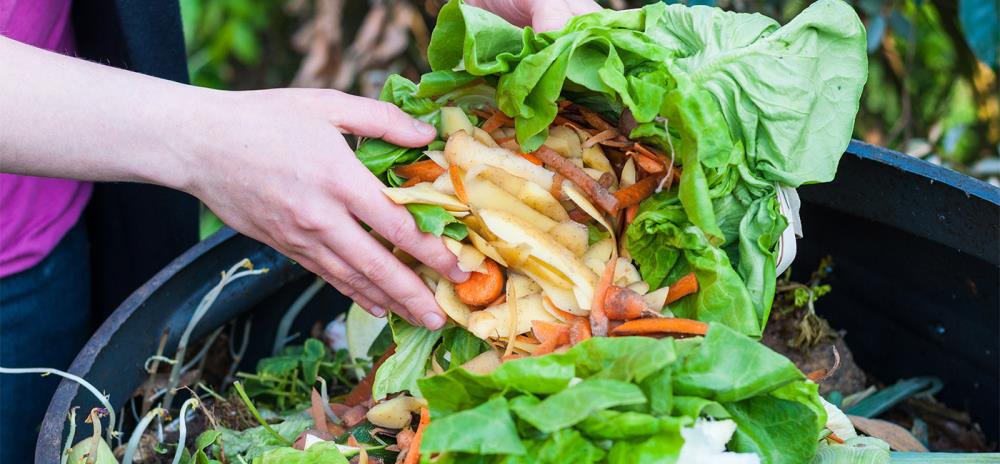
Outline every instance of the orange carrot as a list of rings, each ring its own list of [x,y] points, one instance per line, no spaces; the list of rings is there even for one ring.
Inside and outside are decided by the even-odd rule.
[[[552,185],[549,192],[555,199],[560,200],[564,199],[564,196],[562,192],[562,185],[566,178],[557,172],[553,175]]]
[[[814,382],[818,382],[827,376],[828,372],[827,368],[821,368],[807,374],[806,377],[810,380]]]
[[[533,335],[543,344],[551,339],[556,339],[556,344],[569,343],[569,327],[565,324],[539,320],[531,321]]]
[[[497,129],[506,125],[513,123],[512,119],[500,111],[497,111],[485,121],[481,127],[481,129],[488,133],[491,133]]]
[[[628,320],[637,319],[643,316],[643,313],[649,311],[643,296],[631,289],[615,285],[611,285],[608,289],[605,298],[604,309],[609,320]]]
[[[632,185],[617,191],[613,195],[618,199],[619,208],[626,208],[638,204],[653,194],[658,186],[661,176],[650,175]]]
[[[589,321],[583,317],[575,316],[570,319],[570,327],[569,331],[570,345],[574,345],[592,337],[591,330]]]
[[[670,286],[669,289],[665,304],[669,304],[674,302],[687,295],[694,293],[698,290],[698,284],[697,279],[694,273],[689,273]]]
[[[615,129],[615,127],[606,121],[598,114],[588,108],[578,105],[573,105],[573,108],[577,110],[587,123],[591,126],[602,131],[611,129]]]
[[[614,214],[618,208],[618,199],[580,168],[561,155],[547,147],[543,146],[533,153],[553,170],[565,177],[581,189],[592,202],[605,211]]]
[[[459,300],[468,305],[479,307],[484,306],[494,301],[502,294],[504,287],[504,275],[499,265],[491,259],[487,258],[484,262],[487,273],[471,272],[469,279],[464,282],[455,285],[455,290]]]
[[[594,298],[589,316],[592,336],[608,336],[608,318],[605,312],[604,305],[606,294],[612,282],[617,260],[616,253],[613,252],[604,271],[595,288]]]
[[[456,195],[462,203],[468,203],[468,198],[465,191],[461,175],[456,165],[451,165],[449,168],[449,175],[453,185]]]
[[[520,153],[520,156],[525,159],[534,164],[540,166],[544,164],[538,157],[532,154],[528,153]]]
[[[653,318],[637,319],[625,322],[612,331],[612,336],[643,335],[681,334],[686,335],[705,335],[708,329],[707,323],[690,319],[678,318],[665,318]]]
[[[626,222],[626,225],[630,225],[635,219],[638,213],[639,205],[635,205],[629,206],[626,210],[626,214],[625,218]]]
[[[568,211],[569,218],[575,222],[582,224],[586,224],[590,222],[592,218],[587,212],[579,208],[576,208]]]
[[[505,362],[522,358],[527,357],[523,354],[513,354],[509,355],[506,355],[501,357],[501,362]]]
[[[424,181],[416,177],[407,180],[402,184],[401,185],[402,188],[410,187],[418,184]]]
[[[559,346],[558,339],[553,338],[543,342],[536,347],[532,352],[532,356],[541,356],[552,353]]]
[[[430,417],[428,407],[421,407],[419,423],[408,451],[403,464],[416,464],[419,462],[420,454],[419,450],[424,432],[427,426],[430,422]]]
[[[345,406],[356,406],[372,398],[372,389],[375,376],[378,369],[395,351],[395,344],[391,344],[389,348],[373,365],[373,367],[365,376],[349,393],[344,400]]]
[[[418,179],[423,182],[430,182],[434,180],[445,171],[442,167],[432,160],[429,159],[394,168],[394,171],[398,176],[409,179]]]
[[[589,148],[593,146],[616,137],[620,134],[616,129],[607,129],[592,136],[583,142],[582,147],[585,148]]]
[[[835,434],[835,433],[831,432],[826,438],[839,444],[844,444],[845,442],[844,440]]]
[[[637,166],[645,172],[653,174],[657,174],[663,172],[665,169],[663,163],[656,158],[637,152],[633,152],[634,154],[633,159],[635,159]]]
[[[502,293],[500,296],[493,301],[486,305],[487,306],[493,306],[505,303],[507,298],[507,297],[506,293]]]

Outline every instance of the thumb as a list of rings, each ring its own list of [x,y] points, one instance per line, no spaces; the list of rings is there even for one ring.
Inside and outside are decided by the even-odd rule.
[[[335,114],[332,121],[334,125],[344,132],[360,136],[383,139],[391,143],[402,146],[417,147],[426,145],[432,141],[438,133],[433,126],[413,118],[391,103],[345,94],[341,98],[335,103],[340,108],[334,108]]]

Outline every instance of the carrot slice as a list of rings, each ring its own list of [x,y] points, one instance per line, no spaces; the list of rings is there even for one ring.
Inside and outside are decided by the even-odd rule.
[[[487,271],[486,273],[475,272],[471,272],[469,279],[464,282],[455,285],[456,294],[460,301],[468,305],[480,307],[487,305],[497,299],[503,293],[504,285],[504,276],[500,266],[493,259],[486,258],[484,265]]]
[[[420,454],[419,450],[424,432],[427,426],[430,422],[430,417],[428,407],[421,407],[420,414],[420,420],[409,449],[405,458],[404,464],[416,464],[419,462]]]
[[[644,312],[649,312],[643,296],[631,289],[615,285],[611,285],[607,290],[604,309],[609,320],[629,320],[641,318]]]
[[[583,142],[582,147],[585,148],[589,148],[593,146],[616,137],[620,134],[616,129],[608,129],[600,132],[592,136]]]
[[[650,196],[655,192],[662,176],[650,175],[632,185],[617,191],[613,194],[618,201],[619,208],[627,208],[638,204]]]
[[[617,260],[617,253],[613,252],[604,271],[595,288],[594,298],[589,316],[591,328],[591,332],[593,336],[608,336],[608,318],[604,308],[604,304],[607,291],[612,282]]]
[[[488,133],[491,133],[497,129],[506,125],[512,124],[513,120],[502,112],[497,111],[485,121],[480,128]]]
[[[413,186],[423,182],[421,179],[415,177],[407,180],[402,184],[401,185],[402,188],[405,188]]]
[[[653,157],[637,152],[632,152],[638,167],[647,173],[656,174],[664,172],[665,169],[661,161]]]
[[[630,225],[635,219],[639,209],[638,204],[629,206],[626,210],[626,215],[625,217],[626,225]]]
[[[462,203],[468,203],[468,199],[461,176],[461,174],[456,165],[451,165],[448,170],[456,195]]]
[[[386,352],[374,363],[373,367],[365,376],[349,393],[344,400],[345,406],[356,406],[372,398],[372,389],[375,376],[378,369],[395,351],[395,344],[392,344]]]
[[[532,352],[532,356],[541,356],[552,353],[559,345],[557,338],[553,338],[543,342],[536,347]]]
[[[665,304],[669,304],[674,302],[687,295],[694,293],[698,290],[698,284],[697,279],[694,273],[689,273],[670,286],[669,287],[668,295],[665,301]]]
[[[617,327],[611,332],[613,336],[644,335],[680,334],[687,335],[705,335],[708,329],[707,323],[690,319],[678,318],[647,318],[643,319],[637,319],[625,322]]]
[[[590,324],[588,320],[583,317],[575,316],[570,319],[569,338],[570,345],[575,345],[583,341],[592,337]]]
[[[547,147],[541,146],[534,154],[552,169],[568,179],[580,188],[591,201],[608,213],[614,214],[618,208],[618,202],[617,198],[579,167],[572,163],[561,155]]]
[[[536,165],[542,166],[544,164],[541,159],[534,155],[529,153],[520,153],[521,157]]]
[[[539,320],[531,320],[532,332],[537,339],[543,343],[551,339],[557,339],[557,344],[569,343],[569,327],[565,324]]]
[[[409,179],[418,179],[423,182],[430,182],[434,180],[445,171],[442,167],[432,160],[428,160],[418,161],[411,164],[397,167],[393,169],[394,173],[401,177]]]

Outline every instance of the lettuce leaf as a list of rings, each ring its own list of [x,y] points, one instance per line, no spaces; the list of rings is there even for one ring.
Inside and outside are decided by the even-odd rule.
[[[413,396],[420,396],[417,380],[424,376],[428,360],[435,345],[441,337],[442,330],[432,331],[423,327],[415,327],[407,323],[400,318],[390,315],[389,323],[396,346],[396,351],[382,365],[376,372],[375,379],[373,383],[373,398],[377,401],[385,398],[388,394],[405,391],[409,391]]]
[[[432,421],[426,430],[420,446],[421,453],[454,452],[465,452],[477,454],[525,454],[525,448],[518,436],[505,398],[497,397],[478,406]]]
[[[411,213],[419,229],[424,232],[439,236],[445,236],[457,240],[462,240],[467,237],[468,233],[467,226],[449,213],[443,208],[437,205],[419,204],[406,204],[407,210]]]

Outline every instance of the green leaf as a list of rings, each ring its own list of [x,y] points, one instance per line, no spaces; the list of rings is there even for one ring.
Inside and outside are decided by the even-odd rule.
[[[425,431],[420,447],[421,453],[429,453],[453,451],[481,454],[522,454],[526,451],[519,438],[506,401],[503,397],[497,397],[474,408],[433,420]]]
[[[241,456],[246,459],[251,460],[271,450],[287,447],[286,442],[278,440],[262,426],[257,426],[237,432],[227,428],[221,428],[221,441],[225,446],[225,455],[228,462],[236,462],[236,456]],[[312,419],[304,415],[298,415],[286,419],[280,423],[269,425],[272,429],[289,443],[294,441],[298,435],[312,425]],[[213,447],[217,456],[220,451],[217,446]]]
[[[771,391],[792,382],[806,378],[792,362],[767,347],[720,324],[711,324],[708,333],[700,346],[681,361],[674,372],[673,382],[674,394],[693,396],[721,402],[739,401]]]
[[[517,415],[541,431],[550,433],[573,425],[584,420],[595,412],[618,406],[644,404],[646,399],[642,392],[636,385],[620,381],[601,379],[588,379],[580,382],[543,400],[538,405],[515,409]]]
[[[380,139],[368,139],[363,142],[356,152],[356,156],[367,169],[377,176],[382,176],[387,170],[398,165],[408,164],[419,159],[422,155],[422,150],[402,147],[400,147]]]
[[[694,423],[694,419],[687,417],[656,416],[637,412],[627,411],[604,410],[593,414],[575,426],[592,439],[621,440],[653,435],[667,432],[678,433],[683,426],[688,426]]]
[[[273,450],[266,453],[257,458],[253,459],[252,464],[348,464],[348,460],[344,456],[339,450],[336,443],[330,442],[320,442],[309,447],[309,449],[304,451],[297,450],[293,448],[282,448]]]
[[[407,210],[411,213],[419,229],[424,232],[439,236],[444,236],[452,238],[456,240],[462,240],[466,238],[468,234],[467,226],[449,213],[442,206],[414,203],[406,205]]]
[[[581,436],[580,432],[570,429],[564,429],[554,433],[545,440],[532,455],[541,463],[553,464],[570,463],[595,463],[601,461],[607,453],[590,441]]]
[[[762,464],[773,464],[789,462],[809,462],[817,448],[817,437],[821,429],[816,426],[817,418],[813,410],[799,402],[781,399],[766,394],[737,402],[723,404],[737,425],[737,429],[729,446],[733,450],[739,452],[752,452],[761,457]]]
[[[420,391],[417,386],[417,380],[424,376],[427,362],[434,346],[441,337],[441,331],[431,331],[425,328],[412,326],[404,321],[394,318],[390,320],[396,345],[396,352],[388,358],[377,371],[373,385],[373,398],[380,401],[389,394],[404,391],[408,391],[415,396],[420,396]]]
[[[662,433],[651,437],[634,440],[624,440],[616,441],[609,452],[608,464],[672,464],[676,462],[684,441],[678,433]]]
[[[449,327],[443,332],[441,345],[446,352],[450,353],[450,361],[451,365],[459,366],[491,348],[486,342],[480,339],[461,327]]]

